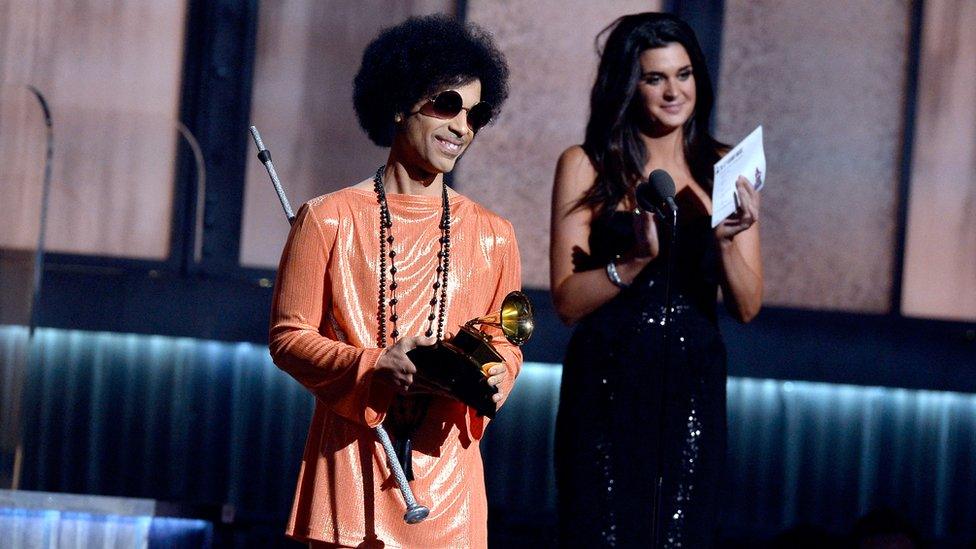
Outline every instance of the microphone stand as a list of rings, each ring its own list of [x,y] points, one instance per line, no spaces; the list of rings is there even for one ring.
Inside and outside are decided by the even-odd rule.
[[[40,296],[44,265],[49,202],[51,186],[53,150],[54,143],[52,117],[50,109],[45,96],[35,87],[29,84],[28,89],[36,98],[43,112],[46,132],[45,164],[44,169],[39,229],[32,284],[31,306],[29,316],[29,336],[33,337],[37,324],[37,317],[40,304]]]
[[[667,458],[665,432],[667,424],[667,407],[666,400],[671,358],[672,323],[672,296],[671,285],[677,241],[678,223],[678,213],[677,208],[672,208],[669,203],[665,209],[671,211],[670,236],[670,244],[666,263],[665,280],[665,306],[662,322],[664,327],[663,340],[664,356],[659,394],[659,423],[657,447],[658,451],[657,469],[654,488],[652,527],[652,541],[655,548],[661,547],[662,526],[664,465]]]
[[[407,524],[416,524],[426,519],[430,512],[429,508],[417,502],[390,439],[388,434],[382,424],[375,426],[374,431],[383,448],[395,480],[403,496],[406,509],[403,519]],[[256,127],[252,125],[249,130],[259,151],[257,156],[264,165],[270,177],[284,212],[290,224],[294,223],[295,215],[287,198],[271,159],[270,152],[266,149],[258,131]]]
[[[16,418],[20,417],[23,406],[21,397],[25,385],[24,373],[30,366],[31,349],[34,345],[40,304],[43,274],[45,264],[46,242],[52,173],[54,142],[52,116],[47,100],[41,91],[32,85],[26,86],[37,101],[44,117],[45,133],[45,155],[38,237],[31,276],[31,294],[28,315],[28,341],[23,364],[12,369],[13,381],[11,389],[6,389],[18,397],[13,400],[12,415],[14,420],[9,434],[13,434],[13,461],[8,486],[3,486],[14,490],[19,490],[23,465],[23,429]]]

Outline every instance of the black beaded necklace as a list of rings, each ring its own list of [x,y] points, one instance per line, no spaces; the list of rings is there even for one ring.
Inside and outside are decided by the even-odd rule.
[[[383,176],[386,166],[384,165],[378,168],[374,176],[374,188],[379,206],[380,220],[379,245],[380,249],[379,260],[380,273],[378,307],[378,332],[377,343],[380,348],[387,347],[386,320],[387,300],[386,261],[389,257],[390,269],[389,299],[390,319],[393,328],[390,334],[393,343],[400,336],[397,326],[398,319],[397,308],[398,303],[395,259],[396,253],[393,247],[392,221],[388,206],[383,180]],[[442,212],[439,226],[441,233],[439,240],[438,263],[434,283],[432,284],[433,296],[429,302],[430,308],[425,336],[430,337],[433,333],[434,320],[437,319],[436,341],[440,342],[443,338],[443,331],[446,318],[445,314],[450,253],[450,209],[446,184],[442,185]]]

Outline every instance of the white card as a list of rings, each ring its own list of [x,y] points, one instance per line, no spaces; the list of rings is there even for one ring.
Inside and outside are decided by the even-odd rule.
[[[714,173],[712,197],[712,210],[711,226],[714,228],[737,209],[736,182],[739,176],[743,176],[751,182],[757,191],[761,189],[766,178],[766,161],[763,146],[761,124],[714,165]]]

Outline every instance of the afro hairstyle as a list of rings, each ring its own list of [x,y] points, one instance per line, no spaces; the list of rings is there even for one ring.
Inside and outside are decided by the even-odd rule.
[[[446,86],[456,86],[479,80],[481,84],[481,100],[491,105],[493,118],[498,114],[500,107],[508,95],[508,68],[503,54],[497,49],[490,34],[475,25],[462,23],[445,14],[420,17],[412,17],[400,24],[383,30],[365,49],[360,68],[354,80],[354,106],[360,125],[375,144],[382,147],[391,147],[395,132],[394,116],[408,112],[418,102]]]

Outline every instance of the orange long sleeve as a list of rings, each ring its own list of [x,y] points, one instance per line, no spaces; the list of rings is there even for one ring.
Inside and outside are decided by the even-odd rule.
[[[479,444],[486,422],[465,405],[447,398],[434,398],[424,422],[414,436],[412,460],[416,479],[411,484],[418,499],[431,507],[431,516],[417,526],[403,523],[403,500],[390,476],[385,455],[371,428],[380,423],[393,396],[392,389],[371,379],[381,350],[376,347],[379,270],[379,213],[374,192],[349,188],[311,200],[299,212],[281,258],[271,314],[270,349],[275,363],[310,390],[317,398],[287,533],[294,537],[356,546],[366,541],[381,541],[388,547],[485,547],[487,509]],[[513,229],[508,222],[459,194],[451,198],[451,248],[445,329],[453,331],[467,320],[497,311],[506,293],[520,287],[520,264]],[[441,197],[390,194],[387,199],[393,221],[398,285],[398,329],[403,336],[421,335],[426,328],[436,273]],[[508,394],[521,367],[521,351],[499,338],[494,339],[510,374],[501,389]]]
[[[337,236],[334,225],[327,231],[323,229],[312,206],[307,204],[299,210],[280,262],[272,309],[270,340],[270,351],[275,363],[294,377],[322,401],[331,403],[331,409],[347,419],[374,426],[382,422],[382,415],[392,398],[392,391],[378,384],[372,392],[371,374],[381,350],[359,347],[340,341],[328,325],[323,326],[323,311],[330,309],[331,301],[325,290],[328,283],[325,273]]]

